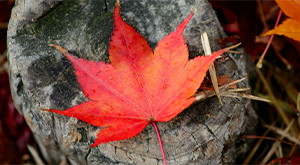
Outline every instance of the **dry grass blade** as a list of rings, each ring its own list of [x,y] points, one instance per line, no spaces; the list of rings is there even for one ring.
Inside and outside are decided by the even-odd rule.
[[[275,53],[279,58],[279,60],[280,58],[282,62],[286,65],[287,69],[291,69],[292,67],[292,65],[281,55],[275,47],[277,46],[272,42],[271,44]]]
[[[298,93],[297,102],[297,111],[299,111],[300,113],[300,92]]]
[[[239,93],[235,93],[223,91],[221,92],[221,96],[229,97],[240,98],[242,97],[237,94]]]
[[[270,100],[266,99],[251,95],[242,93],[237,93],[235,92],[240,92],[250,90],[250,88],[245,88],[229,89],[229,87],[242,81],[246,79],[246,77],[240,79],[224,85],[220,87],[219,86],[220,92],[220,96],[230,97],[239,98],[243,97],[244,98],[260,101],[267,102],[271,102]],[[215,91],[201,91],[203,92],[199,92],[194,95],[195,97],[195,101],[193,102],[199,102],[203,100],[211,97],[217,94],[216,93]]]
[[[279,141],[275,141],[277,142],[274,142],[272,147],[267,154],[261,163],[262,164],[266,164],[267,162],[271,157],[279,146],[280,146],[281,142]],[[284,135],[288,134],[288,132],[292,126],[294,122],[294,119],[293,119],[282,133],[280,139],[281,140],[283,140],[284,136]],[[271,126],[269,127],[268,126],[268,129],[272,130],[272,128],[269,128],[271,127],[277,128],[273,126]]]
[[[247,156],[243,163],[243,165],[249,164],[249,163],[256,152],[261,144],[262,144],[262,142],[268,133],[269,133],[270,129],[267,129],[262,136],[262,138],[260,138],[251,150]],[[272,123],[272,127],[273,126],[278,122],[276,121]]]
[[[228,47],[226,48],[230,50],[233,49],[241,45],[241,43],[238,43],[238,44],[230,46],[231,47]]]
[[[4,71],[8,71],[8,65],[6,61],[7,48],[2,55],[1,53],[0,56],[0,73],[2,73]]]
[[[242,97],[245,98],[253,100],[267,102],[271,102],[270,100],[258,97],[253,95],[241,93],[234,93],[231,91],[228,92],[228,90],[226,91],[221,91],[221,96],[231,97],[240,98]]]
[[[218,83],[216,75],[215,66],[214,68],[214,63],[212,63],[209,68],[209,71],[212,83],[215,90],[215,92],[218,98],[221,105],[223,106],[220,95],[219,90]],[[202,44],[205,54],[205,56],[211,55],[211,50],[207,34],[206,32],[205,32],[201,34],[201,38]]]
[[[44,165],[45,163],[44,164],[38,153],[35,149],[35,148],[30,145],[27,145],[27,147],[34,160],[37,165]]]
[[[270,103],[273,102],[267,99],[262,98],[257,96],[246,94],[240,93],[241,97],[253,100],[266,102]]]
[[[246,79],[247,78],[247,74],[245,77],[235,81],[229,83],[224,85],[219,88],[221,90],[225,90],[231,86],[240,82]]]
[[[281,129],[276,127],[264,124],[263,126],[270,129],[271,130],[280,135],[284,137],[298,145],[300,145],[300,141],[295,137]]]
[[[260,70],[259,69],[255,67],[255,69],[259,76],[261,80],[264,85],[265,89],[267,90],[268,94],[271,99],[271,100],[274,104],[275,108],[280,116],[283,120],[286,125],[289,125],[290,121],[290,120],[283,110],[282,109],[278,104],[276,101],[275,96],[274,96],[272,91],[267,81],[264,77]],[[298,135],[298,129],[294,127],[292,127],[291,130],[294,136]]]
[[[239,54],[243,54],[243,52],[239,51],[233,51],[229,50],[231,51],[227,51],[228,53]]]
[[[282,140],[275,138],[261,136],[251,135],[243,135],[242,138],[249,139],[263,139],[275,141],[280,141],[278,142],[284,143],[291,146],[298,148],[300,148],[300,146],[298,145],[293,144],[293,143]]]
[[[3,64],[6,59],[7,49],[3,52],[4,53],[0,55],[0,64],[1,66],[2,62]]]
[[[294,102],[296,103],[297,101],[297,97],[299,92],[298,88],[294,85],[292,84],[295,84],[294,80],[289,79],[284,77],[281,76],[283,75],[277,74],[272,75],[274,76],[274,77],[277,81],[279,83],[283,86],[287,94],[288,98],[289,98]]]
[[[227,92],[237,92],[248,91],[252,88],[239,88],[235,89],[228,89]]]
[[[300,127],[300,91],[298,94],[296,106],[297,106],[297,109],[298,113],[297,111],[298,119],[298,124]]]
[[[215,91],[204,91],[197,93],[193,96],[195,96],[195,100],[194,103],[197,102],[199,102],[206,99],[211,97],[215,95]]]

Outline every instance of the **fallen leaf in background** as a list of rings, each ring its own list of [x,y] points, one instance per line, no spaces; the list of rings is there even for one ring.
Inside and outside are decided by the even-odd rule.
[[[274,55],[276,55],[288,69],[295,68],[299,68],[299,62],[300,60],[299,55],[300,51],[298,50],[300,46],[300,42],[298,42],[292,39],[283,36],[279,36],[275,35],[272,40],[271,45],[273,48],[268,50],[267,53],[272,60],[274,60]],[[277,19],[282,12],[277,4],[273,5],[271,1],[257,1],[258,5],[258,9],[257,10],[261,18],[261,21],[264,27],[264,29],[261,33],[261,35],[265,33],[271,29],[268,27],[274,27],[275,24],[274,20],[278,21]],[[264,37],[257,37],[255,41],[255,42],[259,43],[263,43],[267,44],[270,39],[269,35]],[[280,18],[284,20],[287,17],[283,14]],[[260,63],[261,63],[265,52],[261,55]],[[295,48],[299,51],[298,52],[294,52]]]
[[[300,0],[286,1],[280,0],[276,0],[276,1],[281,9],[283,10],[284,14],[290,17],[282,22],[282,24],[281,24],[274,29],[270,30],[261,36],[265,36],[275,34],[280,35],[284,35],[297,41],[300,41],[300,17],[299,13],[300,9]]]
[[[290,164],[293,165],[300,164],[300,152],[298,151],[294,153],[293,154],[293,155],[287,157],[274,159],[268,163],[271,165],[274,164],[282,164],[286,165]]]

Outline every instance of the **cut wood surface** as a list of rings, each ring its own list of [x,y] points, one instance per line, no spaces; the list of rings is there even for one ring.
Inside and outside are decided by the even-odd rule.
[[[113,28],[113,18],[114,0],[81,1],[31,0],[27,1],[19,0],[13,9],[8,29],[8,55],[10,82],[13,99],[16,107],[24,117],[33,132],[41,152],[47,163],[59,163],[63,160],[67,160],[71,164],[162,164],[162,157],[158,141],[153,127],[149,125],[138,135],[130,139],[102,144],[97,147],[89,148],[101,128],[95,127],[77,119],[42,111],[41,108],[48,109],[66,109],[88,100],[80,88],[70,62],[59,52],[47,45],[50,44],[57,44],[62,46],[78,57],[85,58],[89,60],[109,62],[108,57],[109,42]],[[235,163],[237,158],[242,159],[249,146],[249,140],[239,139],[239,135],[246,132],[252,134],[256,125],[257,118],[250,104],[250,100],[222,97],[223,108],[216,97],[204,101],[191,106],[169,122],[157,123],[162,139],[168,164],[212,164]],[[183,34],[189,49],[191,58],[204,54],[201,42],[201,33],[206,32],[209,37],[212,51],[220,50],[214,39],[226,37],[209,3],[204,0],[177,1],[173,0],[160,1],[150,0],[140,1],[121,1],[122,6],[121,15],[123,19],[145,37],[153,50],[156,46],[158,41],[175,29],[186,16],[195,8],[195,14]],[[233,79],[238,79],[245,76],[246,71],[242,55],[229,55],[229,60],[222,62],[215,61],[217,76],[227,74]],[[247,82],[241,82],[238,86],[247,87]]]

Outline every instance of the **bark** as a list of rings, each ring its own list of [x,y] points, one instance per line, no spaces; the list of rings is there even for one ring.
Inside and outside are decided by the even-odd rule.
[[[8,55],[10,82],[13,99],[16,107],[24,117],[32,131],[43,156],[48,163],[58,163],[65,158],[71,164],[162,164],[162,158],[158,141],[153,127],[149,125],[138,135],[130,139],[102,144],[97,147],[89,148],[101,128],[96,127],[76,119],[42,111],[41,108],[50,109],[66,109],[88,100],[80,88],[70,62],[59,52],[47,45],[50,44],[59,44],[77,56],[91,60],[109,62],[108,55],[109,42],[113,27],[113,12],[115,0],[75,1],[66,0],[60,2],[56,0],[17,0],[12,12],[8,32]],[[222,97],[223,108],[215,96],[200,103],[195,104],[169,122],[157,123],[162,139],[168,164],[211,164],[236,163],[237,157],[242,158],[249,148],[249,141],[237,138],[243,133],[253,133],[257,120],[256,115],[252,109],[249,100],[245,99],[227,98]],[[184,35],[192,58],[203,53],[200,36],[203,32],[207,31],[213,52],[219,49],[214,39],[226,37],[209,3],[205,0],[167,0],[163,1],[157,0],[125,1],[121,2],[121,15],[126,22],[134,27],[149,43],[154,50],[158,41],[175,29],[191,11],[193,6],[195,10],[195,15],[187,26]],[[229,60],[223,63],[217,61],[215,64],[218,75],[229,74],[234,80],[245,76],[245,65],[241,55],[229,55]],[[238,84],[242,86],[247,86],[247,82]],[[211,113],[215,118],[205,115]]]

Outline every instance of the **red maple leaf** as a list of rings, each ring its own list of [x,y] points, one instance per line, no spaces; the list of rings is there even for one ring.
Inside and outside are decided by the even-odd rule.
[[[59,110],[49,110],[55,113],[76,118],[96,126],[105,128],[100,130],[94,143],[91,147],[94,147],[102,143],[130,138],[136,135],[143,130],[145,126],[151,122],[158,131],[154,121],[164,122],[169,121],[193,103],[194,99],[193,95],[199,87],[210,65],[215,59],[219,55],[228,49],[221,50],[211,56],[203,57],[197,57],[188,61],[188,49],[182,34],[185,27],[193,16],[193,12],[177,27],[176,32],[172,32],[163,39],[159,41],[154,53],[144,38],[134,30],[131,26],[126,24],[119,15],[120,9],[120,5],[117,1],[114,12],[114,28],[110,43],[109,56],[111,63],[89,61],[85,59],[71,56],[68,51],[57,45],[51,45],[60,51],[71,61],[74,68],[77,79],[84,93],[90,100],[63,111]]]

